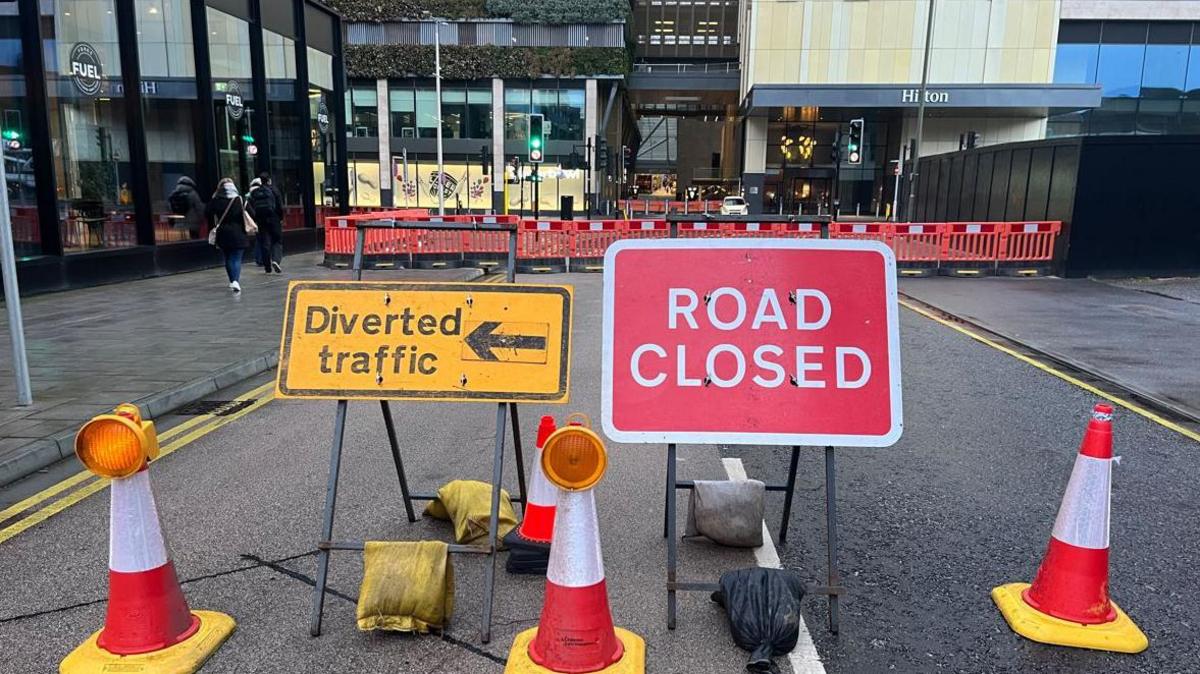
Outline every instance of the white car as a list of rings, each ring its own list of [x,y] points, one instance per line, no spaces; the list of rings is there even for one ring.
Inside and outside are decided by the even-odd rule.
[[[724,198],[720,207],[720,215],[748,215],[748,205],[744,198],[739,196],[732,196]]]

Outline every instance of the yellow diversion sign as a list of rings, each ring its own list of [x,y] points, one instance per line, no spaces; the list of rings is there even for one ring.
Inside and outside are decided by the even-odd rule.
[[[412,399],[449,401],[568,402],[572,292],[571,286],[504,284],[294,281],[289,286],[276,390],[280,397],[339,399]]]

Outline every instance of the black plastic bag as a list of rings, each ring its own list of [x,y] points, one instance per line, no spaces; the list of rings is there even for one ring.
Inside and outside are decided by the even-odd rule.
[[[786,654],[795,648],[798,639],[804,586],[802,580],[794,572],[778,569],[754,567],[730,571],[723,574],[719,582],[720,589],[712,594],[712,599],[726,609],[734,642],[741,648],[752,653],[746,669],[752,672],[774,672],[772,657]]]

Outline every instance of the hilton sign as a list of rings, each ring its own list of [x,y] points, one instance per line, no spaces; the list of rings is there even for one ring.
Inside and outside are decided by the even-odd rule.
[[[949,92],[945,91],[941,91],[925,90],[925,103],[930,104],[948,104],[950,100]],[[919,102],[920,98],[920,89],[913,88],[901,89],[901,103],[906,104],[915,104]]]

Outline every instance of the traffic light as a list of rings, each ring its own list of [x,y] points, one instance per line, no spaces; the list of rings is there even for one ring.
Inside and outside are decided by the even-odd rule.
[[[839,128],[835,133],[831,154],[831,161],[835,166],[840,163],[841,155],[841,131]]]
[[[847,164],[857,165],[862,163],[862,146],[864,123],[864,119],[855,119],[850,121],[849,132],[847,147]]]
[[[544,117],[540,114],[531,114],[529,117],[528,140],[528,158],[531,163],[542,163],[544,160]]]
[[[19,131],[13,130],[4,130],[0,137],[3,138],[5,146],[9,149],[16,150],[21,148],[21,135]]]
[[[491,157],[489,146],[485,144],[481,148],[481,163],[482,175],[489,175],[490,171]]]

